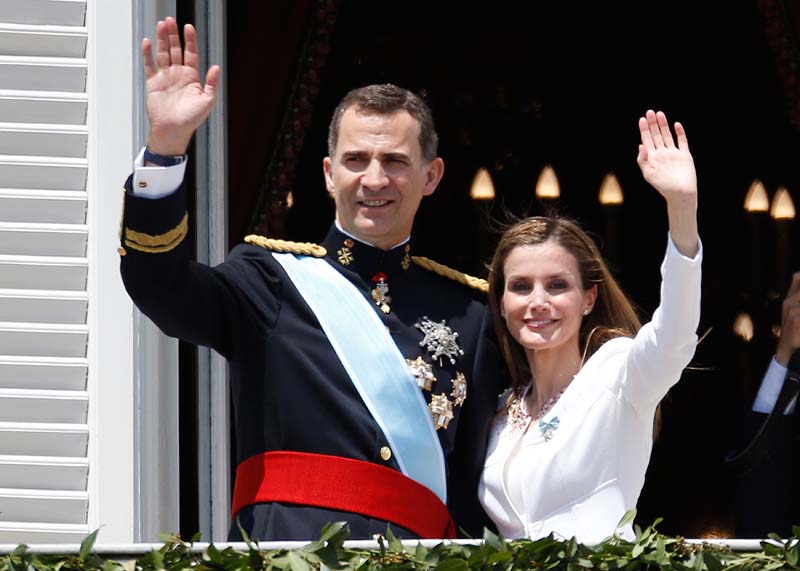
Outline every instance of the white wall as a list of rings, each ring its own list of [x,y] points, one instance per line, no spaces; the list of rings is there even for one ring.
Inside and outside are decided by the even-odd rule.
[[[133,147],[132,0],[88,0],[87,5],[87,27],[89,31],[87,92],[89,99],[88,127],[89,131],[87,188],[89,200],[87,220],[90,229],[88,254],[90,269],[87,287],[90,298],[88,320],[91,332],[88,350],[90,366],[88,388],[90,395],[89,487],[90,497],[88,521],[91,530],[102,527],[98,541],[102,543],[134,542],[134,445],[132,305],[124,289],[119,275],[118,235],[123,196],[122,185],[130,169]]]

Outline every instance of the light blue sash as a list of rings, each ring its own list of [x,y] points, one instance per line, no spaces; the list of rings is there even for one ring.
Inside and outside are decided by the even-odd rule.
[[[353,284],[322,259],[274,252],[273,255],[282,266],[301,295],[313,312],[368,409],[382,430],[403,473],[431,490],[445,503],[447,498],[445,466],[442,450],[425,400],[408,368],[407,363],[372,306]]]

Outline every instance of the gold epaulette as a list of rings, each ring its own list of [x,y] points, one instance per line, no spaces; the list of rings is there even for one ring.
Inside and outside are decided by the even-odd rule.
[[[302,255],[308,255],[319,258],[323,257],[327,254],[327,250],[321,245],[313,243],[302,243],[269,238],[258,235],[248,235],[243,239],[246,243],[272,251]]]
[[[188,213],[186,213],[176,227],[162,234],[156,235],[152,235],[130,229],[129,227],[124,228],[124,245],[132,249],[147,253],[155,254],[168,252],[174,249],[186,238],[188,231]],[[120,254],[124,255],[122,253],[125,249],[121,249]]]
[[[486,280],[468,275],[448,267],[425,257],[416,256],[412,256],[412,261],[416,264],[424,269],[431,271],[437,274],[483,292],[488,293],[489,285]]]

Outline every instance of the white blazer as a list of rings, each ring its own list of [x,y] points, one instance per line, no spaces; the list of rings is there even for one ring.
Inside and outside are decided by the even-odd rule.
[[[656,407],[693,357],[697,341],[696,331],[699,324],[702,247],[693,260],[682,256],[670,239],[662,268],[661,302],[651,321],[643,326],[634,338],[616,338],[605,343],[587,361],[558,401],[542,420],[552,425],[555,418],[559,427],[550,429],[551,440],[546,440],[537,420],[525,430],[512,430],[503,412],[494,423],[479,491],[483,506],[505,538],[541,538],[553,533],[564,538],[576,537],[583,544],[595,544],[610,536],[626,511],[635,507],[642,487],[652,447],[653,421]],[[634,538],[631,524],[620,530],[623,537]]]

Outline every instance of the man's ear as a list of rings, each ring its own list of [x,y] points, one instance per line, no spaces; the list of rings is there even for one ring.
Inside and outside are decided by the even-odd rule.
[[[444,161],[439,157],[437,157],[428,164],[426,171],[426,182],[422,192],[423,196],[427,196],[433,194],[444,174]]]
[[[334,195],[335,193],[335,185],[334,187],[332,168],[333,170],[332,159],[327,156],[323,160],[323,169],[325,180],[326,188],[329,194]]]

